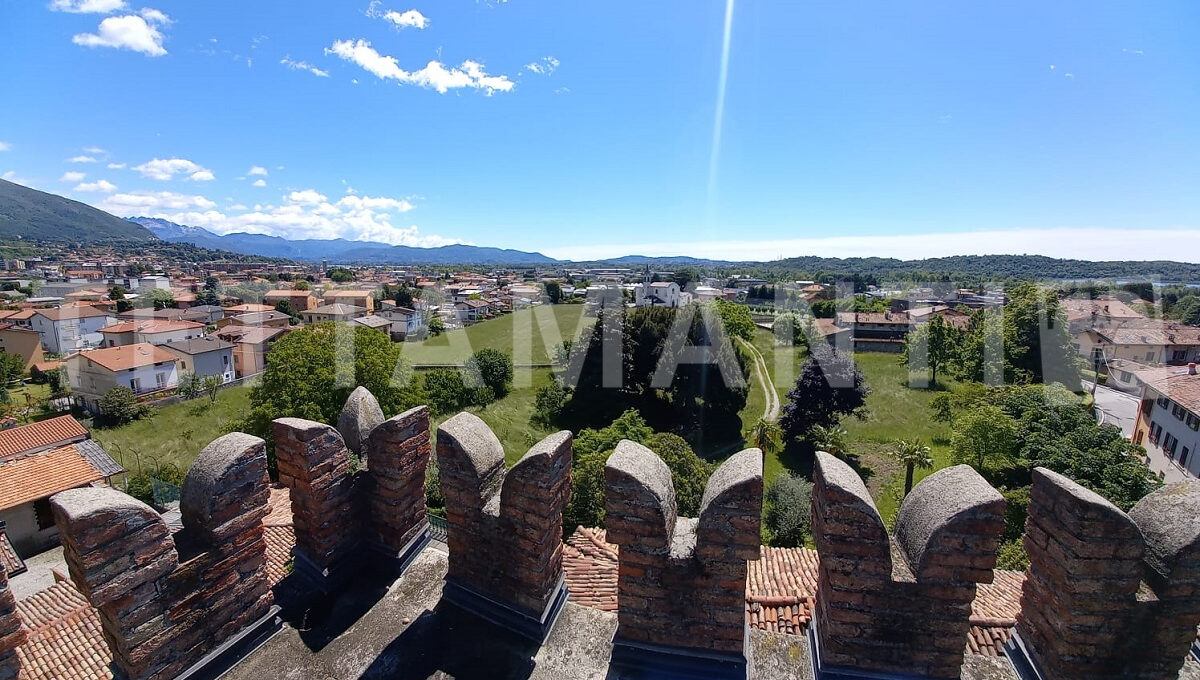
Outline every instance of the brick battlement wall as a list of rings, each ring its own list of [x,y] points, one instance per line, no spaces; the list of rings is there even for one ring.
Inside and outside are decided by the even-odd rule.
[[[268,511],[269,494],[265,445],[261,439],[236,432],[220,438],[204,449],[186,477],[180,499],[184,529],[172,537],[162,517],[150,507],[125,494],[109,488],[83,488],[62,492],[52,498],[53,512],[62,537],[66,560],[73,580],[99,613],[116,668],[130,680],[171,679],[200,660],[208,651],[268,614],[272,599],[267,577],[263,519]]]
[[[353,564],[363,556],[360,546],[368,545],[392,557],[400,557],[414,540],[428,533],[428,522],[425,509],[425,471],[431,454],[428,407],[420,406],[385,421],[373,395],[361,387],[352,393],[339,419],[340,430],[318,422],[286,417],[273,421],[279,481],[290,489],[298,564],[312,567],[303,571],[323,581],[339,570],[342,577],[351,574]],[[349,442],[353,442],[367,468],[354,470]]]
[[[537,444],[509,470],[505,471],[505,455],[501,444],[490,428],[479,417],[463,412],[444,422],[437,430],[437,454],[442,493],[445,499],[449,553],[448,582],[455,582],[540,621],[557,594],[564,579],[562,564],[562,515],[569,497],[573,455],[571,432],[563,431],[550,435]]]
[[[605,463],[607,540],[619,545],[618,588],[618,639],[667,648],[682,648],[744,658],[746,633],[745,608],[747,560],[759,559],[763,485],[761,450],[747,449],[729,458],[713,473],[704,492],[699,518],[679,517],[670,470],[656,454],[639,444],[624,439]]]
[[[1119,678],[1162,680],[1176,677],[1195,635],[1195,627],[1200,618],[1200,483],[1188,482],[1169,485],[1145,497],[1127,515],[1099,495],[1054,472],[1040,468],[1035,471],[1024,543],[1030,559],[1016,631],[1031,659],[1050,677],[1072,680]]]
[[[990,583],[1004,523],[1004,498],[970,467],[957,466],[936,472],[914,487],[900,508],[894,538],[888,532],[860,476],[843,461],[820,451],[816,456],[813,497],[813,534],[820,557],[815,618],[817,643],[822,665],[886,673],[903,673],[935,678],[959,678],[964,652],[962,642],[970,629],[969,616],[978,583]]]

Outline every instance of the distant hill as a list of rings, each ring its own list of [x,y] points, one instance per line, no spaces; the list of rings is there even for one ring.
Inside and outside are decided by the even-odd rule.
[[[148,229],[156,236],[170,242],[189,243],[206,248],[223,250],[252,255],[281,257],[310,261],[326,259],[340,263],[384,264],[388,263],[439,264],[554,264],[557,260],[539,253],[468,245],[451,245],[433,248],[424,248],[340,239],[320,240],[291,240],[278,237],[245,233],[216,234],[203,228],[181,225],[159,218],[134,217],[129,220]]]
[[[89,243],[128,241],[156,241],[152,233],[143,227],[77,201],[0,179],[0,239]]]
[[[1200,282],[1200,264],[1171,261],[1094,261],[1054,258],[1038,255],[970,255],[912,260],[902,260],[891,258],[829,258],[810,256],[783,259],[762,264],[766,269],[800,272],[809,274],[828,273],[843,276],[873,276],[883,280],[890,278],[927,278],[948,277],[956,279],[970,277],[984,280],[1023,279],[1156,279],[1166,282]]]

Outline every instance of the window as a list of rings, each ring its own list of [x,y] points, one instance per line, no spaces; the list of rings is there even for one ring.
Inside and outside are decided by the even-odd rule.
[[[140,378],[134,378],[130,380],[130,387],[133,392],[137,393],[141,391],[140,382]]]
[[[1186,423],[1188,427],[1194,430],[1200,430],[1200,417],[1196,416],[1190,412],[1186,416]]]
[[[228,355],[224,355],[222,356],[223,364],[224,366],[228,366],[229,362],[229,357]]]
[[[181,361],[180,363],[180,367],[182,370],[186,370],[187,368],[186,361]]]
[[[55,526],[50,503],[49,497],[34,501],[33,507],[38,528],[40,532],[51,528]]]
[[[1153,362],[1155,353],[1153,350],[1146,352],[1146,356],[1145,358],[1147,362]]]
[[[1176,404],[1172,404],[1172,415],[1176,418],[1180,420],[1184,419],[1186,413],[1186,409],[1180,405]]]
[[[1165,396],[1160,396],[1155,399],[1157,404],[1160,408],[1167,409],[1170,402]]]
[[[1184,447],[1181,455],[1178,462],[1181,467],[1186,467],[1190,451],[1187,447]]]
[[[1174,350],[1172,353],[1172,361],[1179,362],[1185,361],[1187,353],[1186,350]]]
[[[164,388],[167,382],[167,377],[165,373],[156,373],[155,377],[156,379],[156,384],[159,389]]]

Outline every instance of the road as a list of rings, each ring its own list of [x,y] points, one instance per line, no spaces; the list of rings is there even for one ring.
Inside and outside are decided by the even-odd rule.
[[[779,418],[780,404],[778,393],[772,380],[765,360],[760,351],[750,343],[741,338],[737,339],[750,354],[753,360],[753,370],[765,392],[766,402],[766,407],[763,419],[769,422],[774,422]]]
[[[1139,403],[1139,399],[1133,395],[1100,385],[1096,387],[1095,403],[1100,423],[1110,423],[1120,427],[1124,436],[1128,439],[1132,438]],[[1083,381],[1084,389],[1090,390],[1092,386],[1090,382]]]

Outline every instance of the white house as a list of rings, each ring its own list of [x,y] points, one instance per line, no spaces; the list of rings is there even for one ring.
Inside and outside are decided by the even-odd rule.
[[[1169,483],[1200,476],[1200,400],[1200,379],[1194,363],[1186,367],[1162,368],[1154,374],[1146,373],[1141,398],[1141,402],[1132,438],[1133,443],[1143,446],[1146,450],[1150,467]]]
[[[49,352],[62,354],[88,347],[97,346],[102,342],[97,332],[114,321],[106,312],[90,305],[62,307],[34,310],[29,320],[29,327],[38,332],[44,349]]]
[[[179,357],[160,347],[147,343],[129,345],[84,351],[68,356],[64,361],[73,395],[80,406],[90,412],[98,412],[98,400],[110,390],[118,386],[128,387],[137,395],[177,388],[179,377]]]
[[[677,307],[682,306],[680,288],[676,282],[653,282],[639,284],[634,287],[634,304],[639,307],[650,306]]]
[[[198,322],[175,320],[152,320],[150,321],[131,321],[112,325],[100,330],[105,348],[140,343],[148,343],[156,345],[163,345],[174,342],[191,340],[203,337],[205,325]]]
[[[388,319],[391,323],[390,334],[394,339],[403,340],[409,336],[417,336],[425,326],[424,315],[414,309],[403,307],[390,307],[379,311],[376,315]]]

